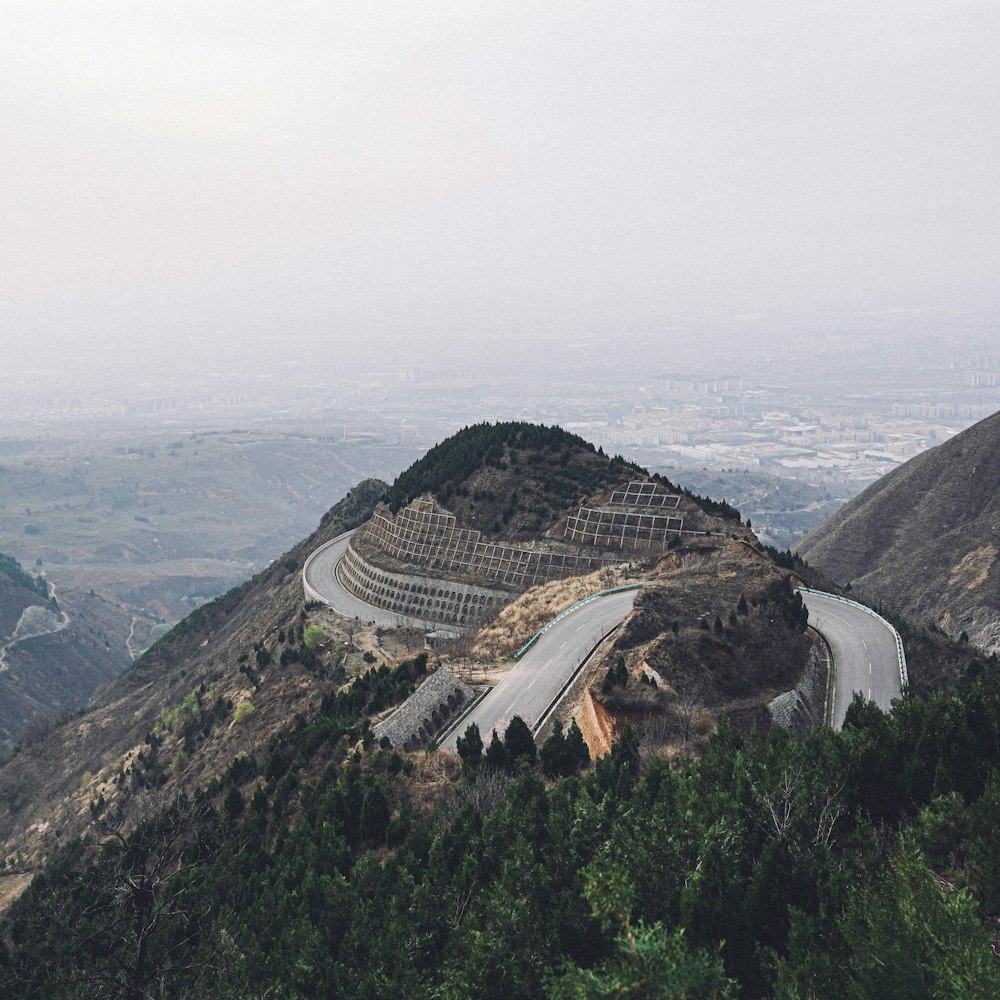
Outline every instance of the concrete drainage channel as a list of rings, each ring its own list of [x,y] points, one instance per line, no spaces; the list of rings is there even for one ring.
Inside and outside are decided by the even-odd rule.
[[[435,747],[440,748],[453,733],[457,731],[462,724],[487,696],[492,692],[493,688],[491,687],[479,693],[475,699],[471,701],[463,712],[436,737],[434,743]]]

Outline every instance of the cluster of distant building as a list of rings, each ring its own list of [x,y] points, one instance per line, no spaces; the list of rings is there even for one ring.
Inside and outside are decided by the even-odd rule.
[[[963,371],[949,371],[928,379],[928,383],[901,391],[896,385],[884,393],[826,400],[805,395],[799,387],[747,387],[741,378],[709,379],[677,378],[657,387],[665,398],[659,403],[639,403],[617,419],[570,422],[564,426],[603,446],[610,453],[640,454],[641,461],[713,468],[753,469],[796,477],[796,473],[830,470],[840,480],[869,481],[990,414],[1000,406],[1000,393],[967,390],[1000,389],[1000,357],[975,358]]]

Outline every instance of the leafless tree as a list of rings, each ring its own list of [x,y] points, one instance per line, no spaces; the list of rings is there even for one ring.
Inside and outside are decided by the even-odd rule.
[[[762,789],[758,784],[753,786],[758,807],[757,816],[758,825],[771,835],[778,838],[785,836],[794,816],[801,777],[801,771],[797,768],[784,770],[775,790]]]
[[[669,740],[673,727],[673,723],[670,717],[662,711],[646,711],[638,728],[640,739],[640,753],[644,764],[649,762]]]
[[[194,965],[179,969],[171,963],[193,943],[208,909],[197,912],[190,889],[221,861],[221,821],[207,803],[183,796],[166,805],[160,793],[143,792],[114,802],[94,823],[101,842],[96,858],[72,879],[53,880],[35,912],[40,934],[50,939],[64,936],[81,942],[73,968],[54,969],[53,982],[77,988],[82,996],[120,1000],[147,1000],[161,994],[167,972],[195,972]],[[10,981],[0,982],[0,986],[17,990],[17,971],[12,969]]]
[[[681,692],[674,703],[673,710],[679,726],[680,734],[685,744],[689,741],[694,720],[703,707],[702,689],[699,684]]]
[[[453,892],[449,917],[450,926],[454,929],[458,928],[474,896],[479,880],[473,879],[466,887],[459,886]]]
[[[844,785],[816,787],[803,772],[799,765],[784,770],[776,785],[769,789],[756,782],[752,785],[755,803],[753,821],[770,836],[782,838],[788,835],[794,823],[808,820],[807,829],[811,829],[810,848],[829,845],[836,823],[846,810],[841,795]]]
[[[473,783],[460,785],[449,806],[445,810],[445,815],[457,815],[466,804],[471,804],[484,817],[493,812],[503,800],[506,790],[512,779],[507,772],[489,767],[483,767]]]
[[[354,637],[358,629],[359,624],[357,620],[353,618],[349,618],[345,620],[344,630],[347,640],[346,646],[348,651],[354,650]]]

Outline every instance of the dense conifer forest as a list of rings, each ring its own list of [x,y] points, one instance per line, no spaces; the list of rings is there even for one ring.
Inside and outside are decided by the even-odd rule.
[[[259,758],[242,754],[213,786],[161,808],[141,790],[113,816],[95,802],[92,836],[63,845],[2,925],[1,995],[22,998],[119,997],[768,997],[997,997],[1000,975],[992,949],[1000,914],[1000,783],[1000,684],[980,665],[967,672],[953,697],[904,698],[888,716],[856,699],[842,733],[819,730],[802,743],[778,728],[743,738],[723,721],[701,760],[676,769],[662,758],[647,759],[634,733],[626,729],[610,754],[580,771],[579,742],[560,731],[539,754],[513,723],[499,749],[468,733],[458,762],[431,784],[418,779],[435,755],[398,753],[374,743],[367,714],[404,697],[426,665],[423,658],[372,671],[324,703],[319,715],[279,736]]]
[[[568,478],[577,489],[592,492],[621,478],[621,469],[626,468],[638,474],[646,475],[639,467],[619,459],[611,466],[605,461],[582,462],[587,455],[597,455],[594,445],[560,428],[521,422],[479,423],[465,428],[431,448],[424,456],[397,477],[387,494],[387,501],[394,512],[426,491],[447,498],[467,479],[482,468],[498,467],[511,450],[523,452],[525,469],[536,473],[551,466],[549,478]]]

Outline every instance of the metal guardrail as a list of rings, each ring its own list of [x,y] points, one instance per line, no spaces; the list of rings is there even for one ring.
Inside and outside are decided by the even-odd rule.
[[[904,690],[908,685],[908,675],[904,650],[900,635],[893,625],[872,609],[861,603],[844,597],[803,586],[796,588],[806,593],[810,593],[825,597],[850,605],[863,611],[881,622],[893,635],[896,646],[901,685]]]
[[[624,591],[639,589],[647,585],[645,582],[625,585],[600,591],[577,602],[552,619],[533,635],[514,655],[515,660],[519,659],[543,634],[564,618],[582,606],[601,597]]]

